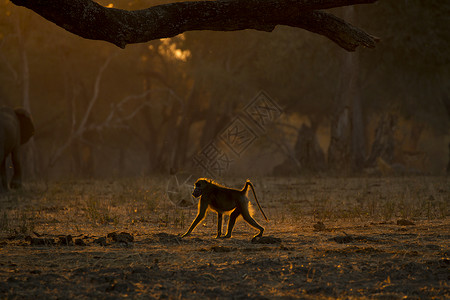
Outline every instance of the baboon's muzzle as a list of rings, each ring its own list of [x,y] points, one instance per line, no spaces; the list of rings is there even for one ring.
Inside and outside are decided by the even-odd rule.
[[[194,189],[193,193],[191,194],[196,198],[198,197],[201,196],[201,191],[198,189]]]

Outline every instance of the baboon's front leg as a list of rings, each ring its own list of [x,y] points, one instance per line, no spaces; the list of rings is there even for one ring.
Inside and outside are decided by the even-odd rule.
[[[182,238],[189,235],[195,228],[198,224],[198,223],[204,219],[207,210],[208,204],[203,202],[200,200],[198,213],[196,217],[190,227],[186,233],[181,236]]]
[[[218,223],[217,234],[216,238],[220,238],[221,237],[222,225],[222,219],[223,215],[222,213],[218,213]]]

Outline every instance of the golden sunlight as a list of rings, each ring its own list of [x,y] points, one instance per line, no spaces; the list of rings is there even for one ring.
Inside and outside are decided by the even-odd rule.
[[[158,50],[161,54],[173,59],[181,61],[186,62],[189,57],[190,57],[191,53],[189,50],[183,50],[178,48],[177,45],[177,39],[181,40],[185,40],[184,34],[180,34],[175,38],[169,38],[161,39],[159,40],[163,43],[158,47]]]

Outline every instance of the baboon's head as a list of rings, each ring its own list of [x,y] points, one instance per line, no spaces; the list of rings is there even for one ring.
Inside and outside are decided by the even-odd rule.
[[[195,198],[200,197],[203,193],[203,192],[209,183],[204,179],[198,179],[194,185],[194,190],[192,194]]]

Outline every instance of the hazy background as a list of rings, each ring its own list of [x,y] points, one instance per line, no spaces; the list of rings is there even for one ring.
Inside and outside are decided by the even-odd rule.
[[[27,178],[136,176],[160,173],[191,172],[193,158],[263,90],[282,108],[283,114],[238,157],[224,170],[230,175],[238,173],[243,176],[268,175],[337,174],[339,169],[328,164],[331,128],[336,127],[336,112],[350,98],[352,112],[357,114],[351,126],[353,132],[359,132],[358,149],[359,163],[345,162],[351,171],[345,174],[384,174],[383,166],[404,170],[409,174],[444,174],[449,159],[450,123],[450,5],[448,1],[381,1],[371,5],[357,6],[350,12],[340,8],[333,12],[381,39],[376,49],[360,49],[350,54],[325,38],[300,29],[278,26],[271,34],[249,30],[237,32],[189,32],[174,38],[128,46],[123,50],[105,42],[86,40],[67,32],[30,11],[5,1],[0,2],[0,105],[23,106],[30,110],[36,126],[36,135],[25,148]],[[380,162],[368,161],[380,119],[391,123],[391,155]],[[139,9],[162,3],[157,1],[122,1],[101,1],[105,6],[111,3],[118,8]],[[299,145],[299,136],[311,142]]]

